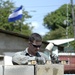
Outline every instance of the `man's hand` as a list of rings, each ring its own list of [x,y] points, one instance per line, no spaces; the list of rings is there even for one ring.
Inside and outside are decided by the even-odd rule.
[[[45,64],[46,61],[45,60],[43,57],[36,57],[35,59],[38,65],[39,64]]]

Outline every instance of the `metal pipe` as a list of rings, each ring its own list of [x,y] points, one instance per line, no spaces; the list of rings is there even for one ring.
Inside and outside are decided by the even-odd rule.
[[[72,13],[73,22],[74,34],[74,41],[75,39],[75,21],[74,10],[73,0],[71,0],[71,1]]]

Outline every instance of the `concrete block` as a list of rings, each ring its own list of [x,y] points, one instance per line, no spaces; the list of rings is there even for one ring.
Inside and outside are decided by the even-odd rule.
[[[34,75],[34,66],[22,65],[12,65],[8,66],[4,66],[4,75]]]
[[[64,66],[59,64],[49,64],[51,65],[47,64],[45,65],[37,65],[36,68],[36,75],[64,75]]]
[[[3,75],[3,67],[4,66],[0,65],[0,75]]]

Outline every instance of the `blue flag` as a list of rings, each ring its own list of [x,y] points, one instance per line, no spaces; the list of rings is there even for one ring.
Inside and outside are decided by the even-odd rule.
[[[22,13],[22,6],[20,6],[20,7],[14,10],[14,12],[9,15],[8,20],[9,22],[13,22],[22,18],[23,14]]]

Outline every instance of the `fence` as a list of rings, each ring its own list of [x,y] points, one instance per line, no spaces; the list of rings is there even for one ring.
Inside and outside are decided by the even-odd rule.
[[[54,65],[35,65],[37,66],[31,65],[0,65],[0,75],[64,75],[64,72],[63,65],[58,65],[52,64]]]

